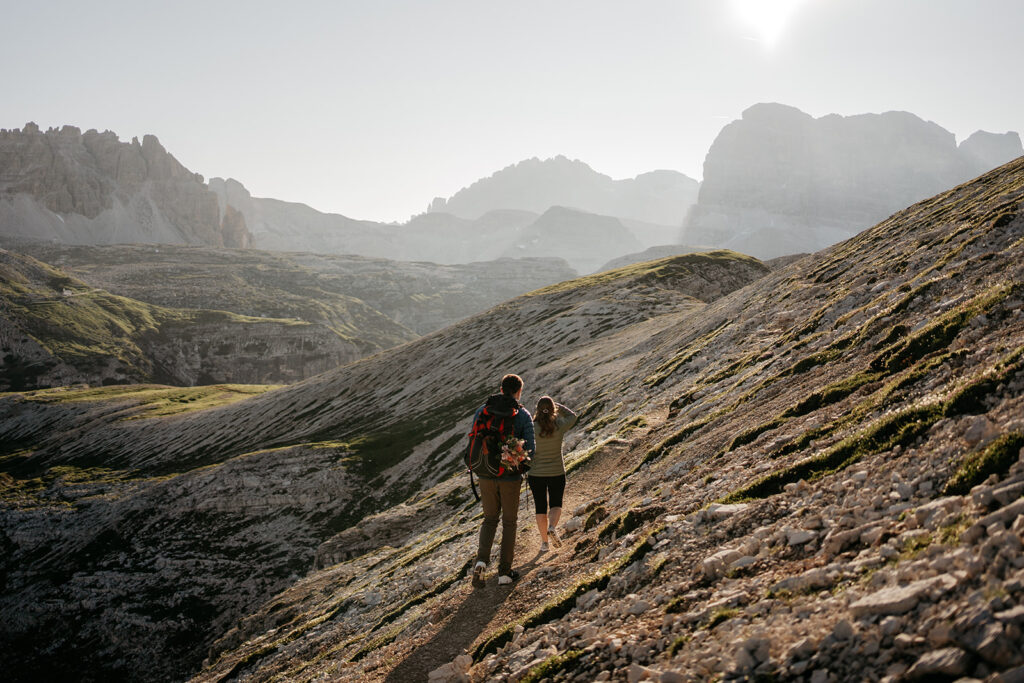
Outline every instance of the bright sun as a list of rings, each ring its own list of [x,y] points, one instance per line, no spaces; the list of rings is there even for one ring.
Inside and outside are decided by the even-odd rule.
[[[733,0],[734,10],[740,19],[749,27],[757,32],[762,42],[767,46],[771,47],[778,41],[788,21],[800,5],[804,4],[805,0]]]

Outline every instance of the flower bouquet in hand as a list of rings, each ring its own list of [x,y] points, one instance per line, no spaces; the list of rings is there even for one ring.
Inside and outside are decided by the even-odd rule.
[[[525,441],[522,439],[517,439],[514,435],[509,437],[502,443],[501,456],[501,465],[507,470],[511,471],[522,472],[529,468],[530,459],[524,448]]]

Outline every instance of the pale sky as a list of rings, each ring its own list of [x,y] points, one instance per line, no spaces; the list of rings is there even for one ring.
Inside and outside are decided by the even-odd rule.
[[[523,158],[567,155],[617,179],[667,167],[700,179],[704,156],[719,129],[753,103],[771,101],[793,105],[815,116],[905,110],[937,123],[962,139],[977,129],[1024,132],[1023,42],[1024,4],[1021,0],[412,0],[341,0],[276,2],[36,0],[4,3],[0,16],[0,63],[4,64],[0,128],[19,128],[30,119],[44,128],[67,124],[116,132],[124,141],[151,132],[187,167],[208,177],[235,177],[255,195],[299,202],[356,218],[403,221],[424,209],[433,197],[446,195]]]

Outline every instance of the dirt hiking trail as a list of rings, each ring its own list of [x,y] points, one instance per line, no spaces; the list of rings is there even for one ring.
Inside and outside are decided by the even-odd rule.
[[[474,649],[492,635],[558,595],[578,581],[594,552],[577,552],[578,533],[563,539],[560,547],[552,545],[548,552],[541,553],[533,500],[524,481],[520,502],[517,539],[513,567],[520,572],[520,579],[510,586],[497,585],[496,554],[500,544],[500,523],[484,588],[473,588],[468,577],[455,588],[440,596],[433,607],[430,625],[405,644],[395,643],[390,648],[400,650],[400,659],[384,661],[368,680],[396,683],[426,682],[431,671]],[[611,441],[585,463],[568,474],[560,525],[571,517],[574,510],[606,497],[601,495],[635,465],[643,450],[636,447],[644,438],[637,435],[628,441],[617,439]],[[608,510],[608,517],[618,514],[618,510]]]

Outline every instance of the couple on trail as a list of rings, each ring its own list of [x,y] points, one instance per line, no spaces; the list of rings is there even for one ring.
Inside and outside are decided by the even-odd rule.
[[[528,481],[535,503],[536,521],[541,541],[541,552],[547,552],[549,541],[557,547],[560,541],[556,528],[560,517],[566,476],[562,453],[562,437],[577,422],[577,414],[545,395],[538,400],[534,417],[520,402],[524,383],[518,375],[508,374],[501,379],[500,393],[491,396],[475,415],[466,458],[471,478],[475,472],[480,480],[480,498],[483,508],[483,517],[476,560],[472,573],[472,584],[476,587],[484,586],[484,573],[489,560],[499,518],[503,524],[498,571],[498,585],[510,584],[520,576],[512,567],[516,537],[519,501],[523,475],[529,470]],[[498,465],[488,468],[488,452]]]

